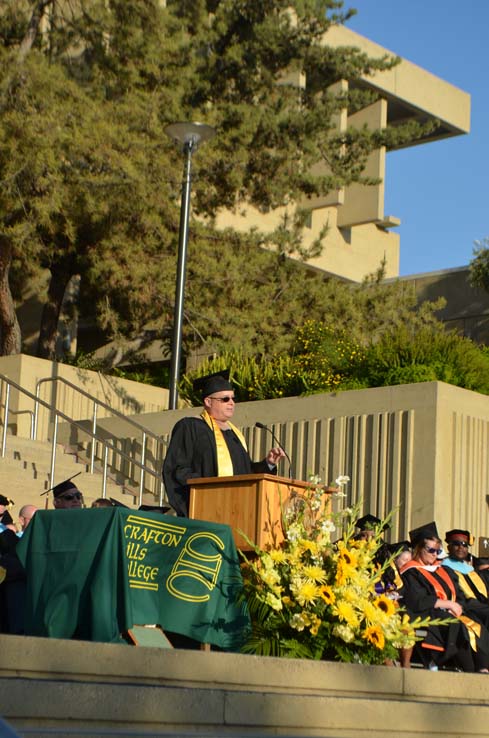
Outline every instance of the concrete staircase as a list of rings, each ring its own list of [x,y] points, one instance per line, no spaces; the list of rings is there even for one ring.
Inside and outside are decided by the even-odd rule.
[[[4,458],[0,458],[0,492],[14,500],[15,505],[10,515],[16,520],[20,509],[24,504],[32,504],[44,508],[47,498],[41,494],[52,486],[50,479],[51,451],[51,444],[43,441],[35,441],[17,436],[9,435],[7,439],[6,454]],[[58,444],[56,454],[55,483],[81,472],[74,482],[84,494],[85,503],[88,508],[94,500],[102,495],[102,473],[90,474],[86,460],[81,459],[71,450]],[[112,497],[131,507],[135,506],[136,501],[133,495],[126,493],[123,487],[108,478],[107,483],[107,496]],[[49,507],[52,508],[52,494],[48,494]],[[148,504],[156,504],[148,500]]]

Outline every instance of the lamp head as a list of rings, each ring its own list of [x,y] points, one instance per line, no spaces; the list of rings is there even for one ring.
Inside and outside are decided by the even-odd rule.
[[[164,130],[167,135],[174,141],[180,144],[183,151],[189,145],[193,150],[196,150],[201,143],[211,139],[216,133],[215,129],[209,125],[198,122],[185,122],[178,122],[167,125]]]

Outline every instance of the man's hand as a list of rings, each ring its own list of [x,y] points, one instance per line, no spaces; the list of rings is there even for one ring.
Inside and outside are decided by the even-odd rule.
[[[286,455],[284,451],[281,447],[273,447],[268,453],[266,459],[267,463],[273,466],[276,466],[280,460],[280,459],[285,458]]]

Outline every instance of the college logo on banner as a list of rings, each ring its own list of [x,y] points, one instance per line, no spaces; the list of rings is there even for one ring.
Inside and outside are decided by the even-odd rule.
[[[192,534],[187,527],[161,520],[155,520],[129,513],[124,526],[125,547],[129,585],[131,589],[147,590],[158,592],[163,582],[170,595],[180,600],[196,603],[207,602],[216,585],[222,565],[222,554],[218,551],[223,551],[225,547],[223,540],[213,532],[200,530]],[[165,547],[166,572],[161,572],[161,547]],[[168,575],[168,560],[171,556],[171,568]]]

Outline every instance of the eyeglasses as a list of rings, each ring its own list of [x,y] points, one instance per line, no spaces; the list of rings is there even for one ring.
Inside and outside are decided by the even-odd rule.
[[[436,554],[438,555],[442,553],[443,549],[439,548],[429,547],[424,546],[426,547],[424,547],[427,552],[431,554]]]
[[[469,545],[468,542],[459,540],[454,540],[449,542],[449,545],[452,545],[457,547],[462,546],[467,549]]]
[[[71,493],[59,496],[58,499],[62,499],[67,501],[80,500],[82,499],[82,494],[78,492],[74,493]]]
[[[230,401],[235,402],[235,397],[231,396],[227,396],[220,398],[210,396],[209,399],[218,401],[222,403],[229,403]]]

